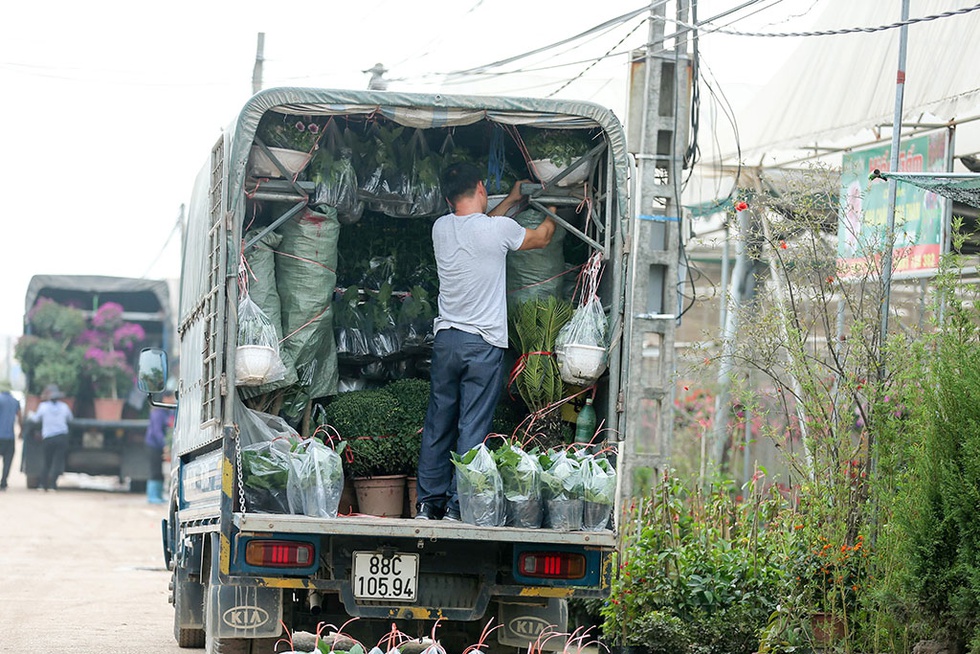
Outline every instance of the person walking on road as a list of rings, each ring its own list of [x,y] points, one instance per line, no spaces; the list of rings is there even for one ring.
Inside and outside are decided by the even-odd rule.
[[[145,435],[145,443],[149,466],[149,475],[146,488],[147,496],[147,502],[154,504],[164,503],[163,492],[163,455],[166,444],[167,431],[173,427],[174,411],[170,408],[154,406],[150,413],[148,426]],[[171,403],[175,400],[172,394],[166,394],[163,399],[163,403]]]
[[[0,457],[2,457],[2,475],[0,475],[0,491],[6,490],[8,486],[8,478],[15,452],[15,423],[20,426],[22,422],[22,415],[19,401],[11,395],[11,383],[6,380],[0,380]]]
[[[445,169],[441,186],[452,212],[439,218],[433,225],[432,236],[439,280],[438,315],[434,322],[430,401],[424,423],[417,478],[419,503],[417,519],[461,519],[450,454],[454,448],[461,455],[484,440],[491,428],[493,415],[503,384],[503,356],[508,344],[506,292],[506,261],[509,251],[539,249],[548,246],[557,226],[549,216],[537,228],[527,229],[504,214],[522,200],[521,182],[517,182],[504,200],[488,213],[488,197],[481,170],[471,164],[461,162]]]
[[[69,432],[68,423],[74,418],[71,409],[62,399],[64,395],[56,384],[51,384],[46,387],[42,397],[42,401],[34,414],[33,419],[40,423],[44,458],[44,464],[38,490],[56,491],[57,479],[64,471],[69,443]]]

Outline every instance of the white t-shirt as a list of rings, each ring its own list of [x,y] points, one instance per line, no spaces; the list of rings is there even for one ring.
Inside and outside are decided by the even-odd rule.
[[[506,259],[508,251],[518,250],[524,241],[526,229],[507,216],[488,216],[480,213],[461,216],[450,214],[441,217],[433,224],[432,235],[440,285],[438,300],[439,315],[434,322],[434,334],[444,329],[453,328],[482,336],[490,345],[507,348]]]
[[[72,412],[66,403],[59,401],[45,401],[40,403],[35,414],[35,419],[41,423],[41,430],[42,438],[49,438],[49,437],[68,433],[68,421],[73,419]]]

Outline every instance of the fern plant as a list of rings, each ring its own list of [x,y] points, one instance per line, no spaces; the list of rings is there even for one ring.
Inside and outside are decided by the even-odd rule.
[[[519,368],[515,381],[520,396],[533,414],[539,414],[564,397],[564,386],[554,353],[555,341],[560,330],[571,319],[573,308],[572,303],[550,296],[531,299],[517,305],[511,315],[511,339],[514,345],[521,353]],[[555,411],[550,415],[541,415],[539,420],[535,420],[535,431],[540,433],[539,441],[543,445],[562,440],[560,415]]]

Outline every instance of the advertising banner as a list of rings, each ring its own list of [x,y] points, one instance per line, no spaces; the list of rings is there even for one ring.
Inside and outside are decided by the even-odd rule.
[[[891,158],[891,144],[844,154],[842,165],[841,209],[838,226],[838,266],[841,277],[861,276],[879,270],[885,242],[888,206],[888,182],[880,179],[869,180],[869,175],[876,169],[885,172],[889,171]],[[939,264],[944,206],[943,198],[932,192],[899,183],[897,188],[892,269],[895,276],[921,276],[934,273]],[[947,133],[942,131],[901,141],[898,167],[900,172],[943,172],[946,168]]]

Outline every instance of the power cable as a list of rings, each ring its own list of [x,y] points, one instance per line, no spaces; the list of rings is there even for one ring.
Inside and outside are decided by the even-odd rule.
[[[794,32],[774,32],[770,33],[746,32],[722,28],[712,29],[708,27],[703,27],[704,31],[738,36],[757,37],[768,37],[772,38],[828,36],[858,33],[871,33],[889,30],[915,24],[969,13],[980,9],[980,3],[973,6],[926,16],[874,27],[859,27],[820,31]]]
[[[590,70],[601,61],[612,54],[621,44],[647,22],[646,20],[641,21],[611,48],[603,55],[594,60],[576,76],[563,83],[559,88],[545,96],[549,98],[554,96],[585,75]]]

